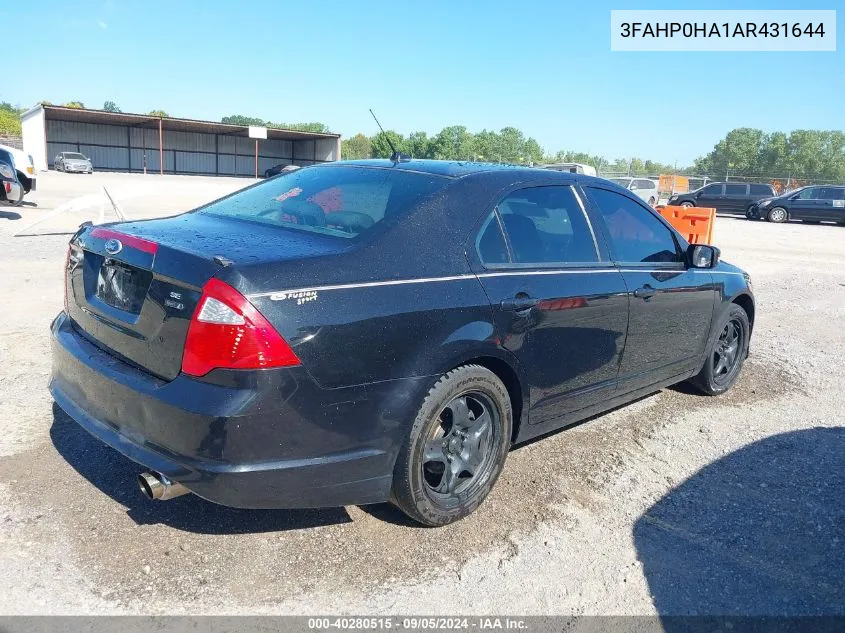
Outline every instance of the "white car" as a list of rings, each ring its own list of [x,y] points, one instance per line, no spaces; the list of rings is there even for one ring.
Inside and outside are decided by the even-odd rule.
[[[658,203],[658,181],[653,179],[632,177],[620,177],[610,179],[615,183],[629,190],[634,193],[653,207]]]
[[[30,192],[36,190],[36,175],[32,156],[16,148],[0,144],[0,149],[5,150],[11,154],[14,161],[14,167],[16,171],[18,180],[23,188],[25,194]]]

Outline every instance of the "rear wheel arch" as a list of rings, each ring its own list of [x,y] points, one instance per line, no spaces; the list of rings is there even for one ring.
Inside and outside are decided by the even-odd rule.
[[[526,404],[529,392],[524,387],[518,371],[512,364],[502,358],[493,356],[479,356],[465,361],[447,370],[444,374],[459,367],[467,365],[478,365],[487,369],[496,375],[505,386],[509,394],[513,413],[513,422],[511,442],[515,441],[518,436],[523,420],[523,413],[528,411]]]

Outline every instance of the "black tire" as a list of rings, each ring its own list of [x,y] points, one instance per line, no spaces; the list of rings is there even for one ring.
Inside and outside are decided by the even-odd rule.
[[[782,207],[774,207],[768,212],[767,217],[767,221],[775,223],[785,223],[788,219],[788,212]]]
[[[741,371],[744,360],[747,356],[751,330],[748,316],[744,309],[736,304],[732,304],[726,315],[722,318],[708,347],[705,363],[699,374],[689,381],[706,395],[719,395],[731,388],[736,381]],[[737,337],[734,350],[730,348],[731,331],[736,332]]]
[[[264,176],[266,177],[264,178],[270,178],[272,175],[271,171],[268,169],[269,170],[265,170]]]
[[[478,507],[489,493],[502,470],[510,447],[513,424],[513,413],[508,391],[499,378],[488,369],[475,365],[465,365],[443,375],[429,391],[424,400],[398,457],[394,471],[391,501],[412,519],[426,526],[442,526],[466,517]]]
[[[693,202],[689,201],[685,201],[681,203],[680,204],[679,206],[686,208],[690,208],[695,206],[695,204]]]
[[[747,208],[745,213],[745,217],[750,220],[754,220],[758,219],[758,215],[754,212],[754,209],[753,205]]]

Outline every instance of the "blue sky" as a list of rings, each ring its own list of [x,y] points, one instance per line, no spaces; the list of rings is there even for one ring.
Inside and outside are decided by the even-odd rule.
[[[346,136],[377,131],[367,111],[371,106],[385,126],[406,134],[419,129],[434,134],[446,125],[463,124],[473,131],[513,126],[534,137],[549,152],[566,149],[598,153],[610,158],[637,156],[683,165],[706,152],[732,128],[744,126],[787,131],[798,128],[845,129],[845,49],[839,34],[836,53],[611,53],[609,43],[610,10],[687,8],[796,9],[796,2],[704,2],[686,5],[675,1],[608,2],[600,0],[573,2],[439,1],[396,2],[286,1],[256,3],[182,0],[135,2],[119,0],[40,2],[4,2],[3,15],[5,50],[28,51],[26,68],[0,87],[0,99],[27,106],[43,99],[58,103],[77,99],[94,108],[112,99],[126,112],[162,109],[174,116],[215,120],[227,114],[244,114],[276,121],[322,121]],[[825,1],[806,8],[835,9],[838,2]]]

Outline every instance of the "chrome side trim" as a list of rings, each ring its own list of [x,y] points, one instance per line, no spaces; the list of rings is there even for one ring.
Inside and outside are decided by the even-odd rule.
[[[674,270],[670,269],[621,269],[613,267],[585,269],[518,270],[481,273],[477,275],[471,274],[424,278],[420,278],[339,284],[296,288],[257,293],[246,295],[250,299],[255,299],[268,297],[272,300],[282,300],[295,293],[311,293],[327,291],[404,285],[456,281],[474,279],[515,276],[538,276],[576,274],[599,274],[633,272],[646,273],[657,273],[714,272],[710,270],[700,269]],[[721,275],[742,275],[742,273],[730,272],[717,272]]]

